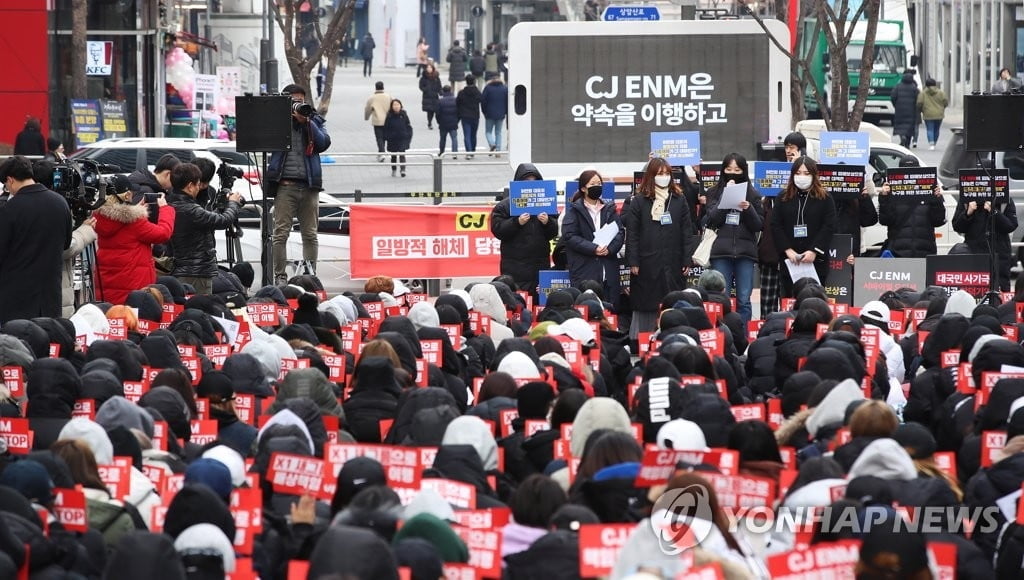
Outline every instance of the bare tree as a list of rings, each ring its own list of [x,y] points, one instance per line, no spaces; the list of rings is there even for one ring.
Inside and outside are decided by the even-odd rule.
[[[72,12],[71,33],[71,78],[70,97],[76,99],[87,99],[86,67],[87,63],[86,59],[87,53],[86,47],[87,25],[88,5],[87,0],[72,0],[71,7]]]
[[[874,60],[874,46],[880,10],[880,0],[863,0],[851,17],[849,0],[839,0],[835,9],[825,0],[812,0],[809,13],[816,19],[810,49],[804,54],[795,54],[782,45],[767,28],[754,9],[749,12],[768,35],[772,43],[791,59],[793,75],[793,119],[804,119],[803,96],[809,87],[828,130],[856,131],[863,118]],[[855,25],[862,17],[866,17],[866,30],[856,98],[852,110],[849,105],[849,73],[846,50],[851,41]],[[828,104],[811,79],[812,75],[808,60],[815,53],[814,46],[822,30],[828,48],[831,76],[831,87]],[[748,0],[738,0],[745,7]]]
[[[353,17],[356,0],[346,0],[332,15],[325,30],[321,27],[320,20],[314,17],[311,23],[301,23],[299,8],[305,0],[275,0],[274,17],[283,34],[285,57],[295,83],[303,87],[305,94],[311,96],[310,85],[311,74],[317,69],[327,52],[327,67],[324,90],[319,103],[318,112],[322,115],[327,115],[332,93],[332,86],[341,38],[349,27]],[[316,41],[316,49],[308,51],[304,50],[313,44],[309,41],[312,36]]]

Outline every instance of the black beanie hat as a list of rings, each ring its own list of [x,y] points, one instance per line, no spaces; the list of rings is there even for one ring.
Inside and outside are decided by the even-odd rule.
[[[555,389],[548,383],[541,381],[532,381],[518,388],[515,394],[517,402],[518,416],[523,419],[543,419],[547,417],[551,402],[555,399]]]

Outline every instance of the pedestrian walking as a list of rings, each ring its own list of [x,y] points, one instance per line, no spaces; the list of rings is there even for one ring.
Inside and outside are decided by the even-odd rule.
[[[437,120],[439,132],[439,154],[445,154],[446,142],[450,136],[452,147],[452,152],[457,154],[458,150],[457,133],[459,122],[458,106],[456,101],[456,97],[452,94],[452,87],[446,84],[442,89],[438,104]],[[457,159],[457,155],[453,155],[452,159]]]
[[[427,114],[428,129],[433,129],[433,120],[438,111],[438,107],[442,86],[439,74],[433,63],[428,63],[423,74],[420,78],[419,83],[419,88],[422,95],[421,104],[422,110]]]
[[[385,149],[384,124],[391,105],[392,97],[384,92],[384,83],[378,80],[375,84],[375,91],[366,102],[364,110],[364,120],[370,120],[373,129],[378,152],[378,161],[382,163],[385,159],[384,153]]]
[[[490,73],[490,79],[481,94],[481,108],[485,121],[485,135],[491,152],[503,150],[503,135],[502,131],[505,123],[508,111],[508,90],[500,75],[496,73]]]
[[[944,92],[937,85],[934,79],[930,78],[925,81],[925,89],[918,95],[917,106],[925,123],[930,150],[934,150],[939,138],[939,132],[944,116],[944,112],[948,105],[948,99]]]
[[[428,51],[430,46],[424,37],[420,37],[416,47],[417,61],[417,70],[416,72],[417,78],[420,78],[424,72],[429,61]]]
[[[391,173],[392,177],[396,176],[396,157],[400,166],[402,178],[406,176],[405,155],[395,155],[395,153],[403,153],[408,150],[413,134],[413,130],[407,113],[399,99],[392,99],[385,122],[384,129],[387,151],[392,153],[391,158]]]
[[[464,48],[460,45],[460,41],[455,40],[446,57],[446,61],[449,65],[449,82],[452,87],[453,93],[459,92],[459,83],[463,81],[467,71],[468,56]]]
[[[363,77],[368,77],[372,76],[372,68],[375,45],[374,39],[371,33],[367,32],[360,44],[360,54],[363,60]]]
[[[479,124],[482,96],[480,90],[476,87],[475,77],[468,73],[465,78],[466,86],[458,93],[457,100],[458,115],[462,128],[466,154],[467,159],[472,159],[476,148],[477,133]]]
[[[485,63],[485,78],[490,78],[490,75],[498,75],[500,71],[499,69],[498,56],[495,43],[489,43],[486,48],[484,55]]]
[[[476,49],[473,52],[468,64],[470,73],[478,79],[484,78],[486,67],[486,61],[480,50]]]
[[[917,100],[919,91],[911,73],[905,73],[900,83],[893,89],[890,99],[894,106],[893,127],[893,134],[900,136],[900,144],[905,147],[910,147],[914,134],[916,122],[918,116]]]
[[[29,117],[26,121],[22,131],[16,134],[13,151],[13,155],[20,155],[41,156],[46,154],[46,141],[42,133],[42,129],[40,120],[34,117]]]

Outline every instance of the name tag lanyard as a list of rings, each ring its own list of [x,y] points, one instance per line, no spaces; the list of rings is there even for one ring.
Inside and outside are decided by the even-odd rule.
[[[797,223],[794,227],[794,238],[804,238],[808,237],[808,229],[804,218],[804,214],[808,199],[806,194],[802,194],[798,199]]]

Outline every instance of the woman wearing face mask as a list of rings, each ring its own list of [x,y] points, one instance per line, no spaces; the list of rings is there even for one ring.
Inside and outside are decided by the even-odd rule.
[[[575,286],[585,280],[593,280],[602,283],[606,300],[613,304],[617,302],[619,292],[617,255],[623,244],[624,234],[615,204],[610,202],[606,204],[601,198],[604,183],[596,170],[584,170],[578,178],[578,189],[567,206],[561,232],[561,238],[565,245],[571,284]],[[610,242],[599,244],[594,241],[595,233],[606,225],[615,223],[619,231]]]
[[[836,229],[836,211],[834,202],[819,181],[816,161],[802,155],[793,162],[791,176],[787,186],[780,195],[772,214],[772,234],[781,259],[793,264],[812,264],[820,282],[824,284],[828,270],[828,251],[832,237]],[[784,296],[791,297],[793,284],[788,267],[784,264],[780,271]]]
[[[753,287],[754,267],[758,255],[757,250],[758,235],[763,226],[763,220],[761,196],[749,181],[747,160],[739,153],[731,153],[723,159],[719,183],[708,192],[708,206],[705,227],[716,230],[718,235],[711,249],[711,268],[722,273],[726,280],[725,294],[729,296],[735,283],[738,311],[745,323],[752,319],[751,295]],[[726,209],[718,207],[726,186],[745,183],[747,187],[746,198],[739,203],[739,209]]]
[[[625,218],[626,234],[626,262],[631,270],[630,297],[633,313],[630,329],[630,338],[636,338],[638,333],[655,330],[660,301],[669,292],[686,288],[682,270],[690,265],[693,252],[697,244],[695,228],[681,188],[672,179],[672,168],[665,159],[656,157],[649,161],[636,194],[631,201]]]

